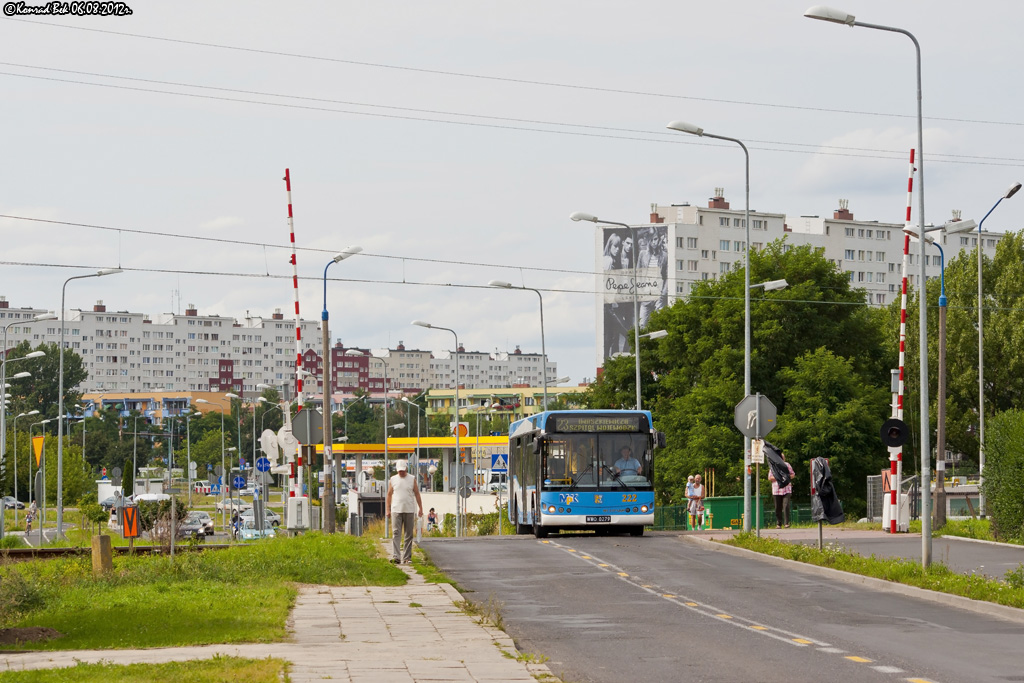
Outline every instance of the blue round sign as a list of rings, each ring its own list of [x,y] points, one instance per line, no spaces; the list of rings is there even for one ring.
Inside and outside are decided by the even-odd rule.
[[[246,482],[245,478],[241,476],[236,476],[233,480],[234,487],[237,489],[240,489],[244,487]]]
[[[256,466],[257,470],[261,472],[265,472],[269,471],[270,467],[270,462],[268,458],[264,457],[261,457],[256,460]]]

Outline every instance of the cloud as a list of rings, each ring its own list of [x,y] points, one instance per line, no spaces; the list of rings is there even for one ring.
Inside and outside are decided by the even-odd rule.
[[[245,222],[242,218],[235,216],[221,216],[200,224],[201,228],[212,230],[222,230],[242,226]]]

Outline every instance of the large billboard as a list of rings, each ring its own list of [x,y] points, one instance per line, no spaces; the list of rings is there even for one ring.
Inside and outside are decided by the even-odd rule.
[[[617,353],[630,353],[635,321],[634,301],[638,302],[639,323],[642,331],[647,327],[649,317],[654,311],[668,306],[668,225],[654,225],[631,230],[624,228],[605,228],[602,232],[603,249],[600,282],[601,299],[603,308],[602,323],[603,332],[602,361]]]

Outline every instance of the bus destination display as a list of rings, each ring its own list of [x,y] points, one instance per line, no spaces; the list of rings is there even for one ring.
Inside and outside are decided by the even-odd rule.
[[[551,431],[562,433],[590,433],[613,432],[641,432],[641,415],[633,415],[588,415],[570,416],[560,415],[556,418],[554,427]]]

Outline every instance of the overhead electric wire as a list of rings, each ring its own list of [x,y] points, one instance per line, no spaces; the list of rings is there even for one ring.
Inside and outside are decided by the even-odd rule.
[[[13,19],[17,21],[51,27],[91,32],[218,49],[374,68],[489,81],[608,93],[758,107],[855,115],[912,119],[917,115],[841,109],[726,99],[633,90],[480,74],[346,59],[188,40],[41,21],[24,19]],[[927,120],[993,125],[1024,126],[1024,122],[994,121],[990,120],[928,116]]]
[[[624,135],[615,135],[565,130],[554,130],[511,125],[465,121],[457,121],[404,115],[336,109],[332,108],[242,99],[110,84],[6,72],[0,72],[1,75],[121,90],[160,94],[210,100],[284,108],[336,113],[379,118],[416,121],[449,125],[508,130],[583,137],[649,142],[664,144],[696,146],[721,146],[720,143],[698,142],[685,139],[656,139]],[[892,160],[900,158],[903,154],[894,152],[890,155],[868,154],[856,154],[840,152],[783,149],[748,145],[748,149],[762,151],[812,155],[816,154],[852,158]],[[964,161],[953,159],[934,158],[941,155],[933,155],[934,162],[990,166],[1024,166],[1023,164],[971,161]],[[647,134],[657,135],[661,131]],[[546,124],[551,125],[568,125],[564,124]],[[786,143],[768,143],[773,144],[790,144]]]
[[[489,285],[454,283],[440,283],[421,281],[375,279],[365,278],[306,276],[298,276],[299,281],[323,282],[326,278],[328,282],[385,285],[402,285],[447,288],[461,288],[494,291],[493,287]],[[273,274],[157,268],[137,268],[121,266],[122,270],[129,272],[207,276],[256,279],[289,280],[292,276],[287,274],[277,275]],[[5,261],[0,260],[0,266],[16,266],[46,268],[56,268],[97,269],[101,266],[68,265],[52,263]],[[832,301],[774,298],[772,302],[801,303],[820,305],[840,305],[869,306],[868,301]],[[577,294],[591,296],[603,293],[596,290],[538,287],[540,291],[548,293]],[[685,299],[743,301],[743,297],[712,296],[700,296],[688,295]]]
[[[496,116],[445,110],[429,109],[268,92],[135,77],[0,61],[0,65],[12,67],[169,86],[324,103],[411,112],[435,115],[454,116],[524,124],[554,126],[634,134],[664,136],[666,141],[682,143],[676,132],[625,128],[546,120]],[[751,144],[776,145],[810,149],[814,154],[834,154],[822,150],[839,150],[870,158],[901,158],[905,155],[904,151],[770,140],[750,139]],[[1007,161],[1024,163],[1024,158],[998,157],[934,153],[929,156],[932,160],[961,159],[974,159],[989,162]],[[103,87],[117,87],[106,84],[68,79],[57,79],[7,72],[0,72],[4,75]],[[139,91],[184,96],[192,94],[140,88]],[[718,143],[708,141],[700,142],[691,140],[686,142],[691,145],[712,146],[724,146]],[[273,104],[228,98],[224,100],[244,103]],[[757,147],[752,147],[765,151],[802,151]],[[372,116],[371,113],[339,110],[343,113],[354,113]],[[876,153],[892,156],[878,157],[865,153]]]

